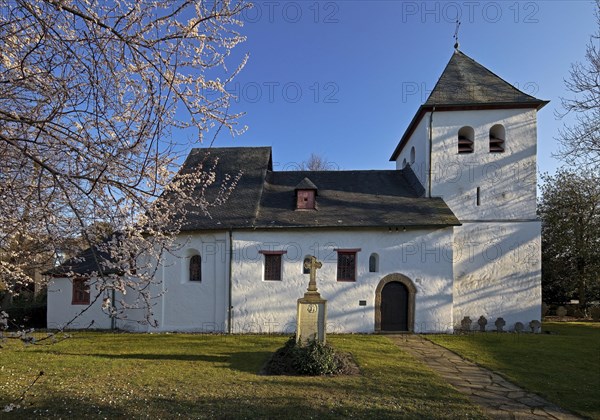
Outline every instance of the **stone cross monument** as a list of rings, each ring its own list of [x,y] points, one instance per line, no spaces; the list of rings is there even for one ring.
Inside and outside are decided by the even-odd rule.
[[[316,270],[322,267],[322,263],[317,261],[316,257],[311,256],[309,261],[305,261],[305,268],[310,270],[310,279],[307,291],[302,298],[298,299],[297,304],[297,318],[296,341],[302,345],[311,340],[316,340],[323,343],[326,341],[326,300],[322,298],[317,290],[316,279]]]

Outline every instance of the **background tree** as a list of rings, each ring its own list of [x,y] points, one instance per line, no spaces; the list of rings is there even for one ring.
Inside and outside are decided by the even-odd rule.
[[[559,140],[563,146],[559,155],[570,163],[585,163],[595,165],[600,164],[600,0],[596,0],[596,19],[598,26],[597,32],[592,35],[586,49],[585,59],[584,63],[576,63],[571,66],[570,77],[565,81],[567,89],[575,96],[571,98],[562,98],[562,104],[564,111],[559,116],[570,114],[575,114],[575,123],[561,130]]]
[[[308,171],[318,171],[335,170],[339,170],[336,164],[332,162],[328,162],[326,158],[312,152],[308,160],[301,163],[299,170]]]
[[[544,182],[541,186],[542,195],[538,205],[538,212],[542,220],[542,277],[543,297],[546,302],[562,302],[574,298],[579,299],[580,308],[584,309],[589,301],[600,299],[600,178],[597,173],[588,172],[580,173],[561,170],[554,176],[542,176]]]
[[[216,181],[213,161],[207,161],[193,173],[180,174],[174,179],[181,155],[187,153],[191,143],[173,141],[177,129],[195,129],[194,142],[224,128],[234,135],[243,130],[235,126],[238,115],[229,114],[230,95],[225,87],[241,69],[246,59],[237,60],[231,70],[227,66],[231,52],[244,38],[236,31],[241,22],[236,18],[247,5],[240,1],[220,0],[210,2],[187,0],[140,1],[52,0],[0,0],[0,155],[2,159],[0,174],[0,283],[5,291],[13,291],[32,279],[28,273],[32,252],[56,256],[67,239],[83,238],[88,246],[95,245],[112,258],[103,262],[92,276],[96,296],[111,290],[135,292],[141,305],[150,306],[152,274],[161,253],[170,248],[186,210],[192,208],[207,215],[211,206],[225,200],[235,183],[235,176]],[[120,234],[107,242],[97,229],[98,223],[104,223]],[[209,200],[203,193],[206,187],[217,182],[220,192]],[[162,194],[175,194],[178,200],[162,200],[158,206],[154,201]],[[116,315],[122,302],[113,302],[109,309]],[[106,271],[120,271],[124,276],[105,275]],[[146,319],[152,323],[151,311]]]

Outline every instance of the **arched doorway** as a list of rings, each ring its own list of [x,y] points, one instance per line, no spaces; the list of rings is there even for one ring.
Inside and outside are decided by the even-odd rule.
[[[388,331],[403,331],[410,332],[414,331],[414,315],[416,287],[409,278],[401,274],[390,274],[382,279],[376,289],[375,310],[375,332]]]
[[[384,331],[408,331],[408,291],[405,285],[399,282],[388,282],[383,288],[381,294],[381,329]]]

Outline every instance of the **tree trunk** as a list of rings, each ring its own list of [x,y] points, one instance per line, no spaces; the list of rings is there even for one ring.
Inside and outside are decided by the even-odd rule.
[[[579,308],[581,312],[585,314],[586,306],[585,282],[586,276],[586,263],[584,257],[579,256],[577,260],[577,271],[579,276],[578,281]]]

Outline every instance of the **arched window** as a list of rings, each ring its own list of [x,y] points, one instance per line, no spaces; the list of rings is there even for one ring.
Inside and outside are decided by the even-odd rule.
[[[304,258],[303,263],[302,273],[305,274],[310,274],[310,268],[311,258],[312,257],[308,256]],[[307,266],[308,263],[308,268]]]
[[[197,254],[190,257],[189,262],[189,281],[198,282],[202,281],[201,264],[201,256]]]
[[[458,130],[458,154],[469,153],[473,153],[474,149],[474,132],[473,127],[465,126]]]
[[[406,167],[407,163],[406,158],[404,158],[402,164],[402,169],[404,169]]]
[[[378,272],[379,270],[379,258],[378,254],[374,253],[372,253],[369,258],[369,272]]]
[[[489,137],[489,151],[491,152],[500,153],[504,152],[505,132],[504,126],[500,124],[496,124],[490,128]]]
[[[415,163],[416,155],[415,151],[415,147],[414,146],[411,148],[410,155],[410,161],[411,165]]]

